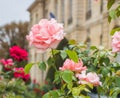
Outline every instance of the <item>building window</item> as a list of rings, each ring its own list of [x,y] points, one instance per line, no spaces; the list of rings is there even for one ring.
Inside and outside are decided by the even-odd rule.
[[[93,1],[89,0],[86,0],[86,20],[90,19],[91,17],[91,2]]]

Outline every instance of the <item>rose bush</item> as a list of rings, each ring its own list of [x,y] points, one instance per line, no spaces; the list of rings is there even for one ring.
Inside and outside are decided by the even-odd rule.
[[[119,93],[119,90],[116,90],[120,87],[119,80],[120,80],[119,73],[120,64],[118,63],[114,60],[115,56],[116,56],[114,52],[118,52],[119,50],[119,34],[112,36],[113,40],[112,45],[113,51],[106,49],[103,47],[90,46],[88,47],[87,45],[78,43],[74,40],[69,40],[68,45],[61,50],[53,49],[54,42],[53,44],[52,42],[56,41],[55,47],[63,38],[65,34],[64,33],[63,27],[59,27],[59,23],[52,19],[50,21],[45,19],[42,19],[38,25],[33,26],[29,35],[27,35],[27,38],[30,44],[31,45],[35,46],[40,51],[44,49],[45,50],[49,48],[51,49],[51,55],[47,61],[41,61],[39,64],[39,68],[46,70],[46,65],[48,69],[52,67],[54,70],[54,79],[52,82],[55,86],[55,90],[51,89],[49,92],[45,93],[43,97],[41,98],[52,98],[50,97],[57,98],[90,98],[90,93],[95,93],[95,91],[98,95],[98,98],[102,95],[104,95],[108,97],[110,96],[116,98]],[[30,69],[32,64],[27,64],[29,65],[26,65],[25,69],[26,73]],[[60,66],[55,66],[59,63],[58,58],[61,58],[63,62],[62,62]],[[58,36],[59,37],[61,38],[59,40]]]
[[[2,71],[0,71],[0,97],[3,98],[58,98],[90,98],[91,93],[95,93],[98,94],[98,98],[102,95],[107,97],[108,98],[117,98],[120,92],[120,63],[116,62],[115,59],[118,51],[119,53],[120,51],[120,28],[113,29],[111,32],[112,38],[112,51],[109,49],[105,49],[104,47],[88,46],[84,44],[78,43],[74,40],[70,40],[67,45],[67,46],[62,49],[55,49],[60,42],[64,37],[65,36],[64,29],[62,24],[57,22],[55,19],[51,19],[50,21],[46,19],[42,19],[40,22],[32,27],[29,35],[25,36],[29,42],[31,46],[32,45],[38,50],[43,52],[47,50],[49,48],[51,48],[51,55],[47,61],[40,61],[39,64],[35,62],[34,64],[32,63],[26,65],[25,68],[17,65],[23,61],[28,59],[28,54],[26,50],[22,49],[18,46],[14,46],[10,48],[10,54],[11,58],[3,59],[0,60],[0,62],[2,65]],[[51,77],[47,77],[47,79],[51,82],[44,82],[46,83],[42,86],[34,81],[32,81],[31,85],[27,86],[27,81],[29,81],[30,76],[28,73],[30,69],[35,63],[38,64],[39,68],[43,70],[52,68],[54,72],[54,76],[52,76],[55,80],[51,80]],[[108,20],[110,22],[112,18],[120,16],[119,12],[120,14],[119,5],[116,9],[110,10],[115,1],[116,0],[108,0],[108,4],[107,6],[109,11],[109,15]],[[58,60],[60,59],[61,61]]]
[[[63,26],[58,23],[54,19],[50,20],[42,19],[39,24],[33,26],[30,33],[27,37],[27,39],[31,45],[35,46],[38,50],[42,51],[48,49],[48,48],[52,48],[51,53],[52,53],[48,60],[45,62],[46,61],[41,61],[38,66],[43,70],[45,70],[47,65],[48,71],[48,79],[51,79],[49,70],[53,69],[52,70],[51,74],[54,74],[54,79],[51,80],[56,89],[52,89],[43,95],[42,98],[90,98],[90,93],[97,93],[99,98],[103,95],[107,97],[107,98],[111,97],[112,98],[117,98],[120,92],[119,87],[120,89],[120,82],[119,84],[120,78],[120,64],[117,62],[115,60],[117,54],[120,50],[120,44],[119,46],[120,40],[120,28],[116,28],[111,31],[110,34],[113,35],[112,40],[112,51],[109,49],[105,49],[104,47],[88,46],[84,44],[78,43],[74,40],[70,40],[67,45],[67,46],[62,49],[54,49],[63,38],[65,34],[64,33]],[[112,9],[110,8],[115,4],[115,0],[108,0],[108,2],[107,7],[109,12],[108,19],[109,22],[113,19],[120,16],[119,12],[120,12],[119,8],[119,4],[116,8]],[[26,73],[30,69],[32,64],[27,64],[25,68]]]
[[[32,89],[31,90],[29,86],[30,78],[30,74],[26,74],[24,71],[24,68],[18,65],[19,64],[17,63],[22,64],[23,60],[25,60],[26,61],[28,57],[28,54],[26,50],[21,48],[18,46],[13,46],[12,48],[11,46],[9,53],[10,51],[10,55],[9,57],[11,58],[4,59],[4,58],[0,60],[0,68],[1,66],[0,75],[0,98],[35,98],[36,96],[36,95]],[[23,64],[22,66],[24,66]]]

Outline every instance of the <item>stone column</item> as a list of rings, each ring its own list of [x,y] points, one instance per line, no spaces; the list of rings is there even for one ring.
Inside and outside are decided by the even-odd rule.
[[[51,0],[49,10],[53,13],[55,13],[55,0]]]
[[[58,0],[58,10],[57,8],[58,13],[57,17],[58,21],[57,19],[58,22],[62,22],[62,11],[61,7],[62,9],[62,4],[61,0]]]
[[[77,11],[78,7],[77,6],[77,1],[79,0],[73,0],[73,15],[72,13],[73,20],[73,24],[76,24],[77,22]],[[81,1],[82,0],[80,0],[80,1]]]
[[[30,56],[29,54],[30,61],[29,59],[30,64],[31,63],[34,63],[35,61],[35,52],[33,47],[32,46],[30,50],[29,51]],[[35,66],[32,66],[31,71],[30,69],[31,79],[32,80],[36,79],[35,78]]]
[[[83,25],[84,21],[85,23],[86,10],[86,5],[85,7],[86,2],[85,1],[87,0],[75,0],[76,2],[76,9],[75,7],[76,11],[75,9],[76,13],[76,21],[78,25]]]
[[[69,8],[68,10],[69,5],[68,7],[69,2],[68,4],[69,0],[64,0],[64,21],[65,29],[68,25],[68,12]]]

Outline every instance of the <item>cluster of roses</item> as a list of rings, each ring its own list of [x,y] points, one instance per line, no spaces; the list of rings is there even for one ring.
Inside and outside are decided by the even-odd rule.
[[[48,48],[55,49],[59,43],[64,37],[65,34],[63,29],[63,25],[59,23],[56,23],[58,22],[54,19],[51,19],[50,21],[46,19],[42,19],[40,22],[32,27],[29,35],[26,36],[27,40],[28,40],[30,45],[32,45],[37,49],[42,52],[47,50]],[[94,85],[92,86],[97,86],[102,85],[102,82],[100,82],[100,78],[99,77],[95,72],[89,72],[89,71],[86,66],[84,66],[82,61],[80,58],[79,62],[75,62],[70,59],[66,59],[62,67],[61,67],[58,69],[62,71],[66,70],[69,70],[75,73],[75,75],[74,73],[75,76],[78,80],[78,84],[86,84],[90,83]],[[116,32],[112,38],[112,51],[115,52],[120,52],[120,32]]]
[[[40,51],[44,51],[48,49],[49,48],[50,48],[54,49],[64,37],[65,34],[63,30],[63,25],[59,23],[56,23],[58,22],[54,19],[51,19],[50,21],[46,19],[42,19],[38,24],[34,25],[31,29],[30,34],[26,36],[28,41],[29,41],[30,45],[32,45],[38,49]],[[79,80],[79,82],[80,84],[91,83],[95,86],[101,85],[100,79],[99,78],[95,72],[92,72],[86,73],[87,68],[85,65],[83,68],[83,63],[81,59],[78,63],[76,63],[73,61],[69,59],[66,59],[65,63],[64,61],[63,67],[60,67],[60,69],[61,71],[66,70],[70,70],[74,72],[75,72],[76,76]]]
[[[66,60],[63,65],[63,66],[59,68],[61,71],[66,70],[70,70],[76,73],[75,74],[75,75],[78,79],[78,83],[81,84],[85,84],[90,83],[94,85],[94,86],[98,86],[103,84],[100,82],[100,78],[98,76],[95,72],[90,72],[86,73],[87,69],[87,67],[82,65],[84,64],[83,63],[81,59],[78,63],[76,63],[73,61],[69,59],[66,59]]]
[[[15,66],[15,64],[13,60],[17,61],[18,62],[22,62],[20,61],[27,60],[28,59],[28,55],[27,51],[23,49],[18,46],[13,46],[12,48],[11,46],[9,53],[10,51],[10,57],[11,57],[13,58],[5,59],[1,59],[0,62],[3,66],[3,69],[6,71],[13,71],[13,74],[15,78],[21,78],[25,81],[29,80],[30,76],[30,74],[26,74],[24,71],[24,68],[22,67],[17,68],[17,66]]]

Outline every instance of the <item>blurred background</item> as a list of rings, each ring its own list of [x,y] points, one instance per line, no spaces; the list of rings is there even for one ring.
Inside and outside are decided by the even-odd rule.
[[[42,54],[37,51],[32,47],[28,46],[25,36],[29,33],[30,29],[32,26],[40,21],[40,19],[47,18],[47,19],[54,18],[59,22],[63,23],[64,25],[64,29],[67,34],[66,35],[66,39],[74,39],[78,41],[76,42],[81,42],[87,44],[89,48],[90,45],[103,46],[107,48],[111,48],[111,38],[109,33],[112,29],[118,27],[120,24],[120,20],[116,19],[109,24],[108,22],[107,1],[108,0],[13,0],[9,2],[6,0],[1,0],[0,3],[0,14],[1,12],[0,19],[0,58],[7,57],[9,49],[9,47],[13,46],[14,45],[18,45],[23,48],[27,49],[29,52],[29,62],[34,62],[42,60],[46,60],[48,57],[48,52]],[[46,73],[39,70],[37,66],[33,66],[31,70],[32,73],[31,76],[32,79],[37,79],[35,80],[41,82],[45,79]]]

